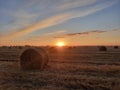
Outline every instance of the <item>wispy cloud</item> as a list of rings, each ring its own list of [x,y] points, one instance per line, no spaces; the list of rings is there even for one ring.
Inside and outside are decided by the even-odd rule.
[[[58,34],[62,34],[68,31],[64,30],[58,30],[60,31],[56,31],[43,34],[45,36],[54,35]]]
[[[68,38],[81,35],[86,35],[95,34],[99,34],[113,31],[120,31],[120,29],[114,29],[112,30],[108,30],[110,31],[104,30],[96,30],[83,32],[77,33],[70,33],[57,36],[53,37],[56,38]]]
[[[9,33],[1,35],[5,38],[6,36],[6,38],[11,39],[25,35],[34,31],[42,29],[48,27],[55,25],[64,21],[68,18],[66,17],[69,17],[69,14],[64,14],[55,16],[52,17],[42,21],[29,26],[18,30],[15,30]]]
[[[65,0],[67,1],[62,0],[61,2],[59,5],[57,2],[54,6],[55,7],[50,7],[47,9],[51,8],[49,9],[54,9],[58,8],[57,9],[54,13],[54,14],[49,16],[45,18],[43,19],[45,20],[40,20],[39,22],[31,23],[28,25],[24,27],[18,28],[20,29],[13,30],[9,33],[10,32],[1,35],[1,39],[7,39],[5,40],[9,39],[7,40],[18,38],[33,32],[39,30],[53,26],[64,23],[65,22],[74,18],[81,17],[83,17],[94,13],[110,6],[114,4],[117,0],[113,1],[107,1],[103,3],[93,5],[86,8],[83,8],[74,10],[70,10],[70,8],[74,8],[78,7],[76,8],[83,6],[90,5],[100,0],[84,0],[86,1],[79,0],[75,0],[73,4],[73,1]],[[24,17],[21,19],[28,18],[27,16],[29,16],[29,18],[34,17],[34,14],[33,16],[29,15],[28,15],[25,13],[23,13],[24,15],[21,14],[21,15],[15,14],[15,16],[19,16],[20,15],[20,17]],[[60,9],[62,10],[63,7],[63,11],[62,11],[56,11]],[[65,2],[68,4],[64,4],[62,5],[61,3],[63,3]],[[30,6],[31,6],[35,3],[31,3]],[[42,8],[48,8],[46,7],[48,6],[44,7]],[[23,22],[20,23],[24,23],[24,19]],[[75,34],[71,34],[71,36],[73,35]],[[49,5],[49,3],[46,4]],[[51,2],[50,5],[52,5]],[[44,1],[43,3],[45,3]],[[84,34],[86,34],[85,32]],[[38,0],[37,1],[38,3]]]
[[[71,0],[64,0],[61,4],[61,5],[57,7],[58,10],[62,10],[71,9],[79,7],[86,6],[92,4],[93,4],[99,0],[73,0],[75,1]]]
[[[95,33],[99,34],[97,33],[103,33],[107,31],[100,31],[96,30],[94,31],[89,31],[77,33],[73,33],[65,34],[61,36],[57,36],[53,38],[66,38],[75,36],[80,35],[87,35]]]

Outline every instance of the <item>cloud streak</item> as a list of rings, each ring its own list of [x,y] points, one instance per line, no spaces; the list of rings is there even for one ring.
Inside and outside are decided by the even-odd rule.
[[[69,14],[64,14],[60,15],[54,16],[50,18],[49,18],[38,23],[36,23],[27,27],[17,30],[12,31],[14,32],[8,33],[2,36],[6,36],[6,38],[10,39],[11,37],[11,39],[22,36],[37,30],[40,29],[38,30],[43,29],[44,29],[44,28],[52,26],[62,22],[66,20],[67,18],[68,16],[69,18]]]
[[[75,1],[71,0],[72,1],[68,0],[64,0],[64,2],[62,2],[60,6],[57,7],[58,10],[62,10],[71,9],[79,7],[87,6],[88,5],[93,4],[98,1],[96,0],[73,0]]]
[[[73,33],[65,34],[61,36],[57,36],[53,38],[66,38],[76,36],[80,35],[84,35],[95,34],[93,33],[97,34],[106,32],[108,31],[100,31],[97,30],[93,31],[89,31],[77,33]]]
[[[79,4],[82,5],[81,3],[77,4],[78,0],[77,1],[72,7],[70,6],[73,4],[69,3],[69,4],[65,6],[63,5],[60,7],[59,5],[59,9],[60,8],[68,9],[64,12],[64,11],[48,17],[43,20],[42,20],[38,22],[27,26],[16,30],[13,30],[9,33],[4,34],[0,35],[3,36],[0,38],[5,39],[9,39],[7,40],[11,39],[18,38],[33,32],[38,30],[42,30],[42,29],[46,28],[60,24],[61,24],[68,21],[69,20],[74,19],[72,18],[83,17],[89,15],[101,10],[110,6],[114,4],[116,2],[114,1],[109,1],[111,2],[107,1],[107,2],[92,6],[87,7],[89,8],[85,8],[78,10],[80,9],[76,10],[69,10],[70,8],[75,8],[75,6],[78,7],[79,5]],[[91,4],[90,0],[85,0],[87,1],[82,3],[84,3],[85,6],[86,4],[86,3],[88,4],[86,5]],[[92,0],[93,2],[91,3],[95,3],[96,1],[97,0]],[[75,34],[71,34],[71,36],[73,35]]]
[[[113,31],[120,31],[120,29],[115,29],[107,31],[103,30],[96,30],[83,32],[77,33],[70,33],[58,36],[53,37],[55,38],[68,38],[81,35],[86,35],[95,34],[99,34]]]
[[[68,31],[64,30],[60,30],[58,31],[51,32],[49,33],[45,33],[44,36],[54,35],[58,34],[62,34]]]

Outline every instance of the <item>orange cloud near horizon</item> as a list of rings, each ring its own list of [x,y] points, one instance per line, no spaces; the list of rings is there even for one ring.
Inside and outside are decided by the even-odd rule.
[[[120,35],[119,37],[120,30],[113,29],[115,30],[107,31],[90,31],[83,33],[85,32],[81,33],[83,32],[76,34],[78,33],[73,33],[73,34],[71,37],[72,32],[71,34],[64,34],[64,31],[47,33],[49,34],[46,36],[47,35],[43,36],[45,35],[42,36],[30,37],[29,38],[17,41],[8,41],[10,42],[5,41],[1,42],[3,46],[4,45],[31,45],[36,46],[43,45],[47,46],[45,45],[49,45],[53,46],[57,44],[55,43],[60,41],[66,43],[67,46],[82,45],[82,46],[85,45],[120,45]],[[55,33],[59,34],[58,33],[62,34],[63,32],[63,36],[66,35],[66,37],[64,38],[54,38],[54,35],[57,35]]]

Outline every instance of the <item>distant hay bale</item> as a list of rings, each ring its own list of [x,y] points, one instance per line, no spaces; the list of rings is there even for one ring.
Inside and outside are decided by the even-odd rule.
[[[49,53],[57,53],[58,51],[56,47],[53,47],[49,48]]]
[[[99,49],[99,51],[107,51],[107,48],[104,46],[100,46]]]
[[[45,50],[41,48],[42,49],[38,49],[31,48],[27,49],[22,53],[20,57],[20,61],[21,69],[24,70],[36,70],[40,69],[40,70],[44,68],[45,68],[46,64],[47,66],[48,60],[48,56]]]
[[[18,49],[22,49],[22,46],[18,46]]]
[[[114,49],[118,49],[119,47],[118,46],[114,46]]]

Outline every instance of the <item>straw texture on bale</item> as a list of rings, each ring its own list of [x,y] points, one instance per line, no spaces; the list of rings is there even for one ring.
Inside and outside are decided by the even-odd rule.
[[[24,70],[36,70],[45,68],[46,64],[47,66],[48,60],[48,55],[45,50],[41,48],[42,49],[34,49],[36,48],[32,49],[34,48],[30,48],[23,51],[25,52],[22,53],[20,57],[20,61],[21,69]]]
[[[107,51],[107,48],[104,46],[100,46],[99,49],[99,51]]]

